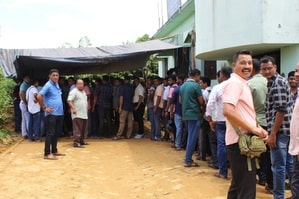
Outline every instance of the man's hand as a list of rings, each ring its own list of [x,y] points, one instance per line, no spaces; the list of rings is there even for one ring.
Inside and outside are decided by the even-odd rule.
[[[214,121],[209,121],[209,123],[210,127],[213,132],[216,132],[216,122]]]
[[[270,148],[276,148],[276,142],[277,136],[273,133],[271,133],[268,137],[267,141],[266,142]]]

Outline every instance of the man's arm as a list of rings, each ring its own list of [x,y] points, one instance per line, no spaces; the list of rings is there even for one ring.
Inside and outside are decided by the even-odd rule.
[[[264,139],[267,137],[268,133],[264,129],[259,126],[252,125],[245,120],[243,120],[240,114],[235,110],[235,106],[232,104],[227,103],[223,103],[223,113],[224,115],[230,122],[238,127],[240,127],[249,131]]]
[[[276,142],[277,134],[284,120],[285,112],[279,111],[277,111],[275,116],[274,123],[271,130],[269,137],[267,141],[267,145],[268,144],[270,148],[276,148]]]
[[[76,114],[77,114],[76,108],[75,107],[72,101],[70,100],[67,101],[67,102],[71,110],[71,113]]]

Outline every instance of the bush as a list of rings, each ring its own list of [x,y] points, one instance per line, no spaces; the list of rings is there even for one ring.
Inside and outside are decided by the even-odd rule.
[[[11,92],[13,89],[15,85],[15,82],[11,79],[5,78],[3,75],[2,70],[0,70],[0,128],[2,129],[5,122],[9,117],[10,116],[7,112],[7,107],[12,104]]]

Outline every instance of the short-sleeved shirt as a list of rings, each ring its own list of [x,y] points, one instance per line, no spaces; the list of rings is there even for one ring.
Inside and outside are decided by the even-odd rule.
[[[134,108],[133,102],[134,90],[133,85],[129,84],[130,83],[126,83],[122,85],[121,84],[119,91],[119,96],[123,96],[123,106],[121,108],[126,111],[133,112]]]
[[[200,118],[201,110],[201,106],[198,100],[199,97],[202,96],[200,85],[192,79],[188,79],[180,88],[180,94],[182,102],[182,114],[183,120],[199,120]]]
[[[299,153],[299,102],[298,95],[297,97],[294,108],[292,115],[292,117],[290,127],[290,136],[289,153],[292,155],[298,155]]]
[[[164,90],[162,98],[165,102],[166,101],[168,100],[169,91],[171,86],[169,85],[165,87]]]
[[[238,112],[242,119],[253,125],[256,125],[256,116],[254,108],[253,101],[250,88],[248,82],[235,73],[232,73],[230,78],[224,83],[223,88],[222,100],[224,104],[225,103],[231,104],[236,108],[234,109]],[[229,120],[226,119],[226,138],[225,136],[226,145],[229,145],[234,144],[238,142],[239,137],[235,131]],[[248,132],[248,130],[242,129],[239,130],[243,133]]]
[[[38,93],[38,89],[34,86],[33,85],[29,87],[26,92],[26,99],[28,106],[28,111],[32,114],[34,114],[40,112],[41,108],[38,102],[37,102],[35,97]]]
[[[287,80],[283,77],[276,73],[268,82],[268,94],[266,98],[265,109],[266,113],[267,125],[267,129],[270,134],[274,124],[275,118],[277,112],[280,111],[285,113],[284,118],[284,120],[279,130],[279,132],[283,133],[286,135],[290,135],[290,131],[289,133],[290,127],[291,116],[293,109],[293,104],[294,102],[291,96],[291,93],[289,85]]]
[[[162,97],[163,97],[164,88],[163,84],[160,84],[156,89],[154,96],[154,105],[156,105],[158,96],[159,96],[161,97],[160,102],[158,105],[159,108],[163,109],[163,101]]]
[[[151,101],[150,96],[151,92],[153,92],[154,93],[156,88],[154,87],[156,86],[152,85],[146,90],[148,90],[147,95],[147,107],[149,108],[153,108],[154,107],[153,98]]]
[[[256,111],[257,121],[261,126],[266,127],[267,127],[266,115],[264,106],[266,98],[267,92],[267,79],[260,74],[256,74],[249,80],[249,84],[251,89],[255,111]]]
[[[43,97],[45,106],[48,107],[50,107],[54,109],[55,110],[51,113],[46,112],[45,114],[46,116],[50,114],[53,115],[57,116],[61,116],[63,115],[63,111],[62,96],[61,97],[62,92],[61,91],[58,83],[55,83],[51,80],[49,80],[43,87],[41,91],[39,92]]]
[[[100,107],[108,108],[112,108],[113,88],[111,84],[107,83],[103,84],[102,84],[98,87],[96,92],[98,96],[97,105]]]
[[[143,101],[144,103],[145,91],[145,90],[143,86],[139,83],[137,87],[135,88],[133,101],[134,103],[138,103],[139,99],[139,96],[143,96]]]
[[[84,86],[84,91],[87,97],[88,108],[89,111],[91,108],[90,97],[87,96],[90,96],[91,94],[89,86],[85,85],[87,86]]]
[[[76,114],[71,113],[72,119],[78,118],[83,119],[88,119],[88,107],[87,96],[84,90],[81,91],[77,88],[73,88],[75,89],[71,90],[68,96],[68,101],[71,101],[76,109]]]
[[[25,95],[27,90],[30,86],[30,84],[24,81],[23,81],[21,85],[20,86],[20,90],[19,91],[24,93]]]
[[[182,116],[182,104],[180,103],[179,96],[180,89],[181,85],[177,86],[176,89],[175,87],[173,91],[171,100],[171,104],[174,104],[175,105],[175,109],[174,113],[178,115]]]

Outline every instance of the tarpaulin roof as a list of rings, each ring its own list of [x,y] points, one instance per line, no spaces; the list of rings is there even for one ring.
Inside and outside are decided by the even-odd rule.
[[[163,51],[178,48],[179,46],[174,45],[158,40],[150,40],[150,41],[125,45],[82,48],[60,48],[38,49],[0,49],[0,65],[2,65],[2,69],[6,77],[20,77],[23,75],[28,74],[34,77],[47,77],[50,69],[55,68],[59,69],[62,75],[86,74],[99,73],[105,73],[116,72],[135,69],[137,68],[144,67],[148,59],[149,55]]]

